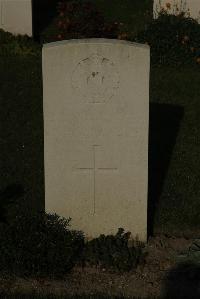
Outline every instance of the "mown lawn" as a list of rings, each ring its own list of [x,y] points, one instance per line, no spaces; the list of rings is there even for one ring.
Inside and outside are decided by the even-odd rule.
[[[176,68],[172,66],[164,67],[151,67],[150,82],[150,139],[149,162],[150,166],[149,173],[149,227],[151,232],[158,233],[165,233],[179,235],[190,233],[194,235],[199,231],[200,215],[200,150],[200,123],[199,119],[200,111],[200,66],[187,66]],[[0,140],[1,144],[0,159],[1,170],[0,174],[1,190],[14,183],[18,183],[24,186],[26,199],[33,206],[44,207],[44,176],[43,153],[43,125],[41,56],[27,56],[0,57],[0,98],[1,108],[0,117],[1,121]],[[145,5],[138,13],[137,18],[132,11],[132,6],[137,7],[141,6],[141,1],[111,1],[97,0],[97,4],[104,9],[107,18],[115,18],[128,24],[130,30],[140,30],[145,23],[141,16],[146,8],[151,8],[152,1],[144,1]]]
[[[1,145],[0,158],[1,169],[0,173],[1,191],[6,187],[17,183],[23,186],[25,190],[25,195],[27,202],[30,202],[32,207],[36,206],[36,202],[38,207],[44,207],[44,182],[43,159],[43,121],[42,98],[42,86],[41,63],[40,57],[26,56],[16,56],[14,57],[0,57],[0,101],[1,105],[0,114],[1,123],[0,138]]]
[[[155,190],[150,192],[158,197],[149,200],[155,201],[155,213],[154,232],[161,232],[179,235],[190,232],[199,233],[200,213],[200,187],[199,189],[200,181],[200,122],[199,118],[200,112],[200,88],[199,84],[200,76],[200,66],[182,67],[178,69],[170,67],[156,68],[151,68],[150,89],[150,102],[161,104],[162,120],[157,114],[157,127],[151,127],[154,131],[150,135],[161,137],[155,143],[158,147],[152,146],[154,150],[152,159],[149,152],[149,160],[155,163],[151,167],[149,181],[151,184],[149,188],[158,188],[158,182],[161,188],[159,195]],[[159,180],[162,175],[163,182]],[[152,118],[150,114],[150,119],[155,122]]]

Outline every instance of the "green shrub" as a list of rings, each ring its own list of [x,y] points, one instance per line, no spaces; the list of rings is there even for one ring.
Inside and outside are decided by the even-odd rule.
[[[47,29],[47,30],[43,32],[42,37],[42,42],[50,42],[58,40],[74,39],[87,38],[98,38],[102,37],[109,38],[117,38],[119,31],[119,23],[115,22],[110,23],[106,23],[104,17],[98,10],[95,5],[91,2],[87,2],[80,0],[72,0],[68,1],[64,0],[59,3],[58,8],[58,15]]]
[[[134,40],[138,42],[147,43],[151,46],[151,63],[156,65],[163,64],[183,65],[184,64],[199,63],[200,49],[200,25],[194,19],[185,17],[184,14],[177,15],[170,15],[165,12],[161,12],[158,18],[152,21],[142,33],[141,31]]]
[[[9,225],[1,224],[0,229],[0,270],[4,273],[10,273],[22,276],[45,276],[60,277],[70,270],[71,270],[79,256],[84,243],[84,239],[82,233],[77,231],[69,230],[69,225],[70,219],[61,218],[56,214],[47,214],[43,212],[36,212],[33,214],[27,212],[20,215],[16,215],[14,219],[10,221]]]
[[[143,252],[142,250],[143,244],[138,242],[137,241],[135,246],[129,246],[130,232],[124,233],[124,229],[119,228],[116,235],[108,235],[106,236],[102,234],[99,237],[87,242],[85,245],[83,253],[82,258],[85,264],[94,265],[109,269],[120,271],[128,271],[132,269],[137,267],[138,263],[142,260],[143,256]]]
[[[0,29],[0,55],[4,56],[23,55],[31,55],[35,56],[41,53],[41,49],[40,45],[34,42],[32,38],[31,38],[26,35],[18,35],[16,36],[8,32],[3,31],[5,30]]]

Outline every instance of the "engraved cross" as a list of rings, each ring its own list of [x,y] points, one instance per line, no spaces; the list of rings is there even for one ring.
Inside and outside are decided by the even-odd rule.
[[[114,172],[118,170],[118,168],[112,167],[97,167],[96,163],[97,147],[101,146],[99,145],[94,145],[92,146],[93,160],[93,167],[76,168],[77,170],[86,171],[92,171],[93,173],[93,195],[94,209],[94,213],[95,215],[96,201],[96,177],[97,171],[110,171]]]

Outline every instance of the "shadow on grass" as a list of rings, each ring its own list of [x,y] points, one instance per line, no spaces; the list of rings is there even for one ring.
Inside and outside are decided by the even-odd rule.
[[[2,79],[0,83],[1,97],[1,104],[3,108],[0,112],[1,125],[0,134],[0,163],[1,167],[0,176],[0,191],[3,192],[7,186],[13,195],[14,190],[10,185],[14,183],[18,183],[25,188],[25,193],[23,197],[23,202],[31,206],[31,209],[44,210],[44,173],[43,134],[43,114],[42,91],[42,82],[41,57],[21,56],[22,55],[5,58],[0,60],[0,75]],[[20,204],[22,203],[20,198]]]
[[[192,262],[187,262],[178,265],[170,271],[166,278],[166,282],[164,283],[163,290],[163,298],[166,299],[170,298],[173,299],[177,298],[182,299],[199,299],[200,297],[200,265],[198,265]]]
[[[22,185],[20,184],[16,183],[8,186],[3,190],[0,191],[0,224],[1,222],[5,223],[9,223],[7,221],[7,210],[9,205],[11,204],[15,204],[17,199],[21,198],[24,194],[24,189]]]
[[[148,199],[148,235],[153,235],[154,220],[155,216],[155,212],[162,190],[164,182],[168,169],[171,157],[178,133],[182,117],[183,117],[184,107],[167,104],[150,103],[149,124],[149,176]]]

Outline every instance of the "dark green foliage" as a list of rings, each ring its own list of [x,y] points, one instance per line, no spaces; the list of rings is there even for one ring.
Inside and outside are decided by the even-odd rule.
[[[110,4],[108,4],[107,10],[103,9],[103,1],[94,1],[72,0],[68,1],[64,0],[58,4],[58,15],[47,29],[43,32],[42,37],[43,42],[48,42],[67,39],[86,38],[96,37],[125,39],[142,43],[148,43],[151,48],[151,63],[157,65],[167,65],[200,64],[200,48],[199,44],[200,36],[200,25],[192,18],[185,17],[184,13],[177,15],[169,15],[164,11],[160,13],[158,19],[152,21],[150,11],[153,11],[151,2],[146,0],[142,7],[140,1],[134,1],[125,5],[120,1],[116,3],[116,7],[118,7],[117,20],[113,15]],[[131,6],[133,10],[133,15],[139,15],[139,20],[137,20],[137,26],[135,26],[136,19],[134,17],[134,26],[130,27],[131,18],[128,25],[125,16],[120,16],[120,12],[128,13],[127,7]],[[146,21],[145,26],[141,24],[141,20]],[[138,14],[135,13],[137,9]]]
[[[200,25],[194,19],[185,17],[181,14],[176,16],[174,15],[169,15],[165,13],[160,13],[159,18],[152,21],[143,32],[140,32],[135,39],[135,41],[149,44],[151,48],[151,63],[156,65],[163,64],[173,64],[174,66],[186,64],[190,64],[196,62],[196,58],[200,56],[200,47],[199,43],[200,39]]]
[[[114,0],[110,1],[106,0],[91,0],[102,13],[105,17],[106,21],[111,22],[116,22],[116,21],[120,23],[120,33],[126,32],[131,35],[135,35],[138,32],[142,31],[151,20],[153,13],[153,0]]]
[[[16,36],[8,32],[3,31],[5,30],[0,29],[0,55],[6,56],[21,55],[30,55],[35,56],[39,54],[41,50],[40,46],[36,43],[34,42],[32,38],[31,38],[26,35],[18,35]]]
[[[130,232],[124,233],[124,229],[119,228],[116,235],[108,235],[106,236],[102,234],[99,237],[87,242],[84,249],[83,255],[83,259],[86,264],[94,265],[115,270],[122,271],[128,271],[134,268],[136,268],[139,262],[142,257],[142,244],[138,243],[134,246],[129,247],[128,242],[130,238]]]
[[[69,225],[70,219],[61,218],[56,214],[47,214],[43,212],[32,213],[25,209],[23,213],[17,214],[8,225],[2,224],[0,227],[0,262],[1,272],[6,273],[10,273],[22,276],[45,276],[60,277],[67,273],[74,265],[79,255],[83,245],[83,236],[81,232],[69,230]]]
[[[119,30],[119,24],[114,22],[106,23],[103,15],[101,14],[93,3],[80,0],[74,0],[68,1],[64,0],[59,3],[58,8],[58,16],[54,20],[47,30],[43,32],[42,37],[42,42],[49,42],[59,40],[73,39],[84,38],[90,38],[94,37],[98,38],[103,37],[112,38],[116,38],[118,34]]]

